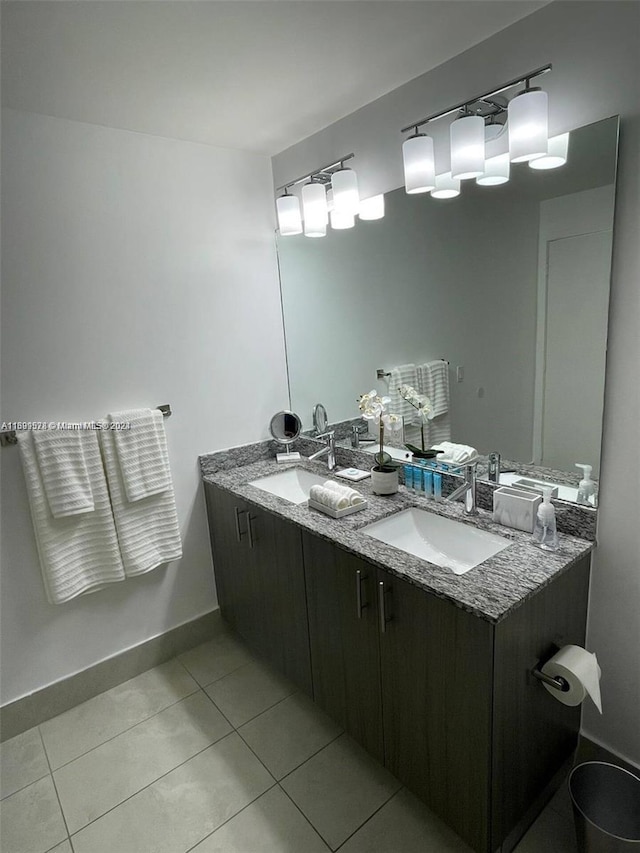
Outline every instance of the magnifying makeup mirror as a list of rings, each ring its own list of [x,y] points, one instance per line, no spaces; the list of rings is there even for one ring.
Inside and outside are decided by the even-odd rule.
[[[270,422],[269,429],[272,436],[277,443],[285,445],[286,449],[285,453],[277,453],[276,458],[278,462],[289,462],[301,460],[300,453],[291,451],[290,446],[300,435],[302,424],[298,415],[286,410],[275,413]]]
[[[328,419],[326,409],[322,403],[319,403],[315,405],[313,412],[313,422],[315,431],[318,435],[327,431]]]

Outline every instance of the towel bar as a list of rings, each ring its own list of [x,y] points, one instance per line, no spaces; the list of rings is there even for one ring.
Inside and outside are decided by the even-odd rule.
[[[380,380],[385,378],[391,376],[391,372],[380,368],[376,370],[376,379]],[[445,359],[439,359],[449,365],[449,361]]]
[[[4,447],[17,445],[18,442],[16,430],[4,430],[0,432],[0,446]],[[163,404],[156,407],[164,417],[169,417],[172,413],[170,404]]]

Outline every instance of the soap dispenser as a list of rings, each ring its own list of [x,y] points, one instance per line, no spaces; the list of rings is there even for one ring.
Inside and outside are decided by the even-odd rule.
[[[579,463],[575,463],[575,467],[581,468],[583,471],[583,477],[579,484],[577,498],[577,503],[585,505],[592,505],[595,503],[590,500],[591,497],[595,495],[596,487],[595,482],[591,479],[592,467],[593,466]]]
[[[532,538],[534,543],[544,550],[554,551],[558,549],[558,542],[555,513],[555,509],[551,501],[551,495],[552,489],[549,487],[543,487],[543,502],[538,506],[536,523]]]

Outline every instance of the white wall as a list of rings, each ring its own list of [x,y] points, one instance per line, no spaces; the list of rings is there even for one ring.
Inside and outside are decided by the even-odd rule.
[[[1,449],[4,535],[2,541],[2,703],[8,702],[209,611],[216,603],[207,531],[197,463],[197,454],[266,437],[270,415],[288,402],[274,239],[270,163],[266,157],[8,110],[3,113],[2,420],[90,420],[114,409],[170,403],[175,414],[165,422],[185,552],[181,562],[60,606],[49,605],[45,600],[17,448]]]
[[[638,250],[638,226],[640,211],[640,87],[638,69],[640,50],[640,4],[631,2],[555,2],[423,76],[394,91],[274,158],[275,186],[353,150],[364,196],[393,189],[402,183],[400,127],[552,61],[554,70],[543,79],[550,98],[550,132],[559,133],[618,113],[622,116],[607,365],[598,546],[593,563],[588,645],[597,652],[602,667],[603,717],[586,705],[583,724],[585,733],[640,765],[640,755],[640,539],[638,424],[640,420],[638,368],[640,361],[640,258]]]

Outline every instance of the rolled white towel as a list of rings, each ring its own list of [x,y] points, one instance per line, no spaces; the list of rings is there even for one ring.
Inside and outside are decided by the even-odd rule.
[[[350,487],[338,483],[334,481],[327,481],[323,484],[323,488],[328,489],[347,498],[350,506],[354,506],[364,502],[365,500],[363,496],[356,490]]]
[[[437,456],[439,462],[457,464],[463,464],[478,456],[477,451],[474,447],[462,444],[445,441],[443,443],[432,445],[432,449],[444,451]]]
[[[321,504],[337,511],[345,509],[349,507],[349,501],[347,497],[324,487],[324,486],[315,485],[311,487],[309,495],[310,499],[317,503]]]

